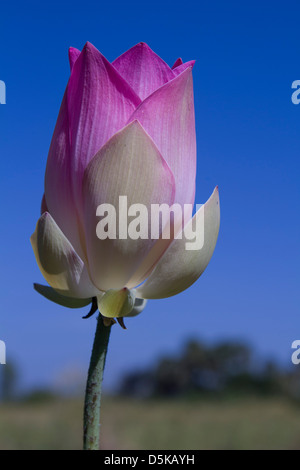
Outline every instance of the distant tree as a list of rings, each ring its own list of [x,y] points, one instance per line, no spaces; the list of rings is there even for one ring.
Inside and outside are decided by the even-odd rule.
[[[249,346],[240,343],[234,342],[224,342],[215,346],[211,350],[212,357],[212,361],[214,364],[215,370],[217,370],[219,374],[225,377],[232,376],[243,373],[248,372],[251,365],[252,356],[252,352]]]
[[[189,388],[189,371],[185,369],[179,361],[175,359],[165,358],[160,360],[158,364],[154,370],[154,375],[155,384],[154,386],[155,394],[159,395],[170,396],[174,396],[179,394],[183,392]]]
[[[140,372],[136,372],[130,373],[125,375],[121,382],[120,389],[120,394],[127,396],[131,396],[143,398],[150,398],[154,393],[154,385],[155,387],[152,371],[148,371]]]

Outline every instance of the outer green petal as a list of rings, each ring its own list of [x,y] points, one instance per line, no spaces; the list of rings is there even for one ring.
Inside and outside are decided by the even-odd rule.
[[[52,287],[39,284],[35,283],[34,285],[34,289],[43,296],[49,300],[65,307],[72,308],[79,308],[84,307],[88,305],[92,302],[92,298],[84,299],[73,298],[62,295],[55,291]]]
[[[99,311],[104,317],[111,318],[118,318],[126,316],[132,311],[135,303],[135,297],[133,292],[126,288],[122,288],[124,289],[118,290],[112,289],[107,291],[104,295],[100,297],[98,295],[98,307]]]

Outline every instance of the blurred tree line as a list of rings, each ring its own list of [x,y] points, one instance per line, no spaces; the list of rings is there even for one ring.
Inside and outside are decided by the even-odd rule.
[[[263,396],[280,395],[300,401],[300,367],[292,366],[284,369],[272,361],[263,361],[257,359],[251,347],[242,343],[229,341],[222,342],[215,345],[206,345],[196,340],[189,340],[178,357],[164,357],[158,360],[156,364],[147,370],[131,372],[125,375],[121,382],[119,390],[119,395],[146,398],[192,396],[224,396],[250,394]]]
[[[150,368],[125,374],[120,383],[118,394],[123,396],[143,398],[169,397],[214,397],[238,395],[283,396],[300,402],[300,366],[291,365],[284,368],[273,361],[258,359],[254,350],[243,342],[226,341],[211,345],[207,345],[197,340],[189,340],[184,346],[178,356],[162,357]],[[0,402],[19,400],[35,401],[48,400],[56,395],[60,395],[59,391],[44,389],[35,389],[25,394],[19,391],[19,371],[14,361],[0,366]],[[67,375],[65,380],[69,382]]]

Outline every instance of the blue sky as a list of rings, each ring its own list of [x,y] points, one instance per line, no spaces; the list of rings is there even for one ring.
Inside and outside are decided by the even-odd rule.
[[[221,228],[215,253],[204,275],[187,291],[170,299],[149,302],[143,314],[127,321],[128,331],[113,327],[105,379],[107,386],[114,385],[125,370],[148,365],[159,355],[178,352],[186,338],[193,336],[209,341],[232,338],[244,339],[261,354],[289,363],[292,341],[300,338],[299,242],[300,228],[299,213],[300,203],[299,184],[300,106],[291,104],[292,82],[300,79],[299,22],[300,6],[298,1],[270,2],[197,1],[173,2],[86,2],[7,2],[1,6],[0,35],[0,77],[7,85],[7,104],[0,107],[1,268],[0,272],[1,292],[0,338],[6,342],[8,358],[16,360],[24,387],[51,384],[59,371],[75,366],[86,372],[95,328],[95,318],[81,320],[86,310],[69,310],[50,303],[33,291],[32,282],[43,282],[28,241],[38,219],[48,149],[69,72],[67,53],[70,45],[81,49],[86,41],[91,41],[110,61],[139,41],[144,41],[170,65],[179,55],[185,60],[196,59],[194,83],[198,158],[196,203],[205,203],[215,185],[219,184],[221,203]]]

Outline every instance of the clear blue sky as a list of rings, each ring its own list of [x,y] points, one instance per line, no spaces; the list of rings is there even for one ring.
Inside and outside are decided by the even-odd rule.
[[[196,203],[205,203],[215,185],[219,184],[221,203],[221,229],[215,253],[205,273],[193,287],[172,299],[150,302],[141,316],[127,321],[128,331],[114,326],[110,347],[105,380],[107,385],[114,384],[125,370],[149,364],[161,354],[178,352],[185,339],[194,336],[210,341],[226,338],[245,339],[261,353],[287,363],[290,357],[292,340],[300,339],[299,246],[300,225],[299,214],[300,202],[299,185],[300,107],[291,103],[291,82],[300,79],[300,6],[298,1],[275,2],[263,1],[170,1],[58,2],[7,2],[1,5],[0,36],[0,77],[7,85],[7,104],[0,107],[1,273],[0,339],[7,343],[7,354],[17,362],[23,386],[50,384],[58,372],[66,367],[77,365],[86,371],[95,328],[95,317],[83,321],[81,317],[87,310],[69,310],[50,303],[33,291],[32,282],[44,282],[35,262],[29,239],[38,218],[48,149],[69,72],[67,53],[70,45],[81,49],[86,41],[91,41],[110,61],[141,40],[145,42],[171,65],[179,55],[185,60],[196,59],[194,79],[198,161]]]

